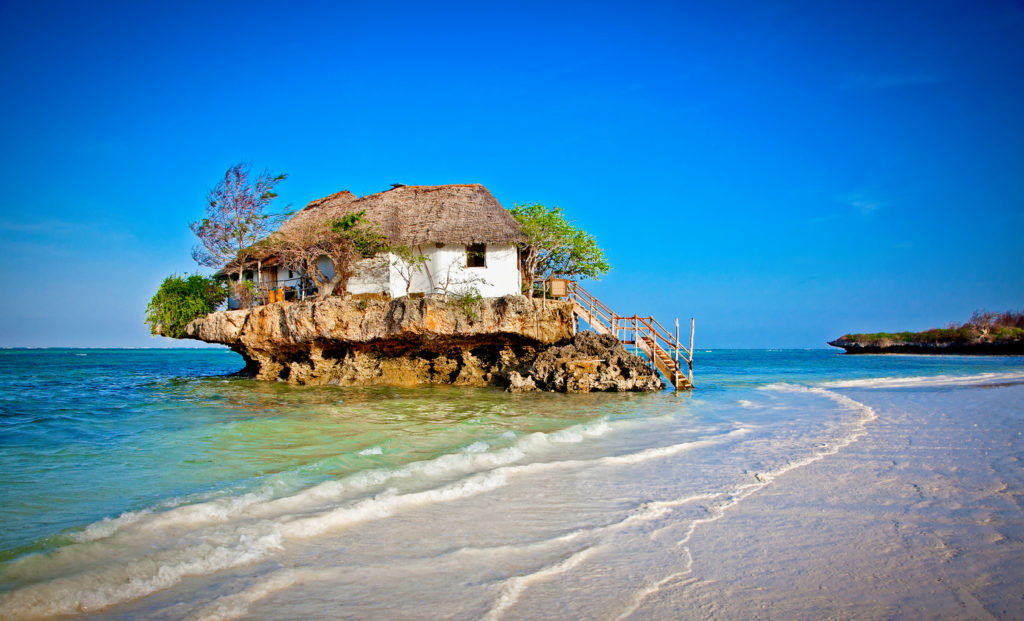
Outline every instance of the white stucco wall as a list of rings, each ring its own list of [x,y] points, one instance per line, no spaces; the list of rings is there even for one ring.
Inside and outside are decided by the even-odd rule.
[[[409,293],[441,293],[448,282],[448,293],[457,293],[472,285],[485,297],[497,297],[521,293],[516,247],[510,244],[488,244],[486,248],[486,267],[466,268],[466,246],[446,244],[442,249],[430,244],[415,249],[429,258],[424,268],[413,273]],[[400,260],[391,254],[390,283],[389,291],[392,297],[400,297],[406,294],[406,283],[399,270]]]
[[[354,273],[345,286],[351,294],[376,293],[389,292],[388,276],[389,277],[388,259],[386,255],[375,257],[358,261],[354,267]]]
[[[300,276],[299,272],[294,270],[289,270],[287,267],[278,267],[277,274],[277,282],[282,286],[290,286],[296,288],[298,283],[296,279]],[[291,271],[291,276],[289,276],[289,271]]]
[[[466,268],[466,246],[450,244],[438,249],[435,244],[428,244],[414,249],[428,257],[426,264],[412,274],[410,293],[442,293],[446,283],[448,293],[457,293],[471,286],[477,289],[483,297],[497,297],[521,293],[520,276],[516,246],[509,244],[486,244],[486,267],[476,268]],[[396,298],[406,295],[406,281],[400,274],[398,257],[394,253],[359,261],[355,267],[355,273],[347,283],[347,290],[353,294],[385,292]],[[277,274],[278,282],[297,289],[299,283],[292,281],[299,276],[299,272],[293,271],[292,280],[288,279],[288,268],[280,267]],[[319,258],[318,265],[323,274],[329,278],[333,277],[335,271],[327,256]]]
[[[394,253],[389,253],[388,259],[389,263],[389,294],[394,298],[406,295],[407,284],[404,275],[409,275],[402,261]],[[412,272],[408,293],[430,293],[432,289],[427,272],[420,268]],[[421,252],[429,257],[434,248],[416,247],[413,252]]]

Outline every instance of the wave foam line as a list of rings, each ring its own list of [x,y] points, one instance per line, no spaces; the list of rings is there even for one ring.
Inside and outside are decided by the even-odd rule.
[[[739,505],[745,499],[768,486],[780,476],[826,458],[839,452],[867,433],[867,425],[878,418],[874,409],[850,398],[818,387],[806,387],[788,384],[778,384],[766,388],[776,390],[820,395],[859,415],[853,422],[853,429],[846,435],[826,445],[806,458],[790,462],[772,471],[754,474],[756,482],[743,484],[730,491],[711,495],[720,502],[710,504],[708,517],[694,519],[690,522],[684,535],[676,544],[687,556],[685,568],[641,589],[635,594],[631,603],[616,619],[624,619],[636,612],[647,598],[692,573],[694,559],[687,545],[698,528],[703,525],[714,522],[725,516],[729,509]],[[650,537],[656,538],[660,531],[655,531]]]
[[[607,434],[613,430],[613,426],[604,420],[547,433],[536,432],[522,437],[512,446],[494,451],[482,450],[479,442],[464,450],[392,469],[376,469],[353,474],[341,480],[327,481],[282,498],[274,498],[270,488],[238,496],[180,506],[164,511],[149,509],[124,513],[116,518],[107,518],[89,525],[82,532],[72,535],[72,539],[80,543],[108,538],[124,530],[162,532],[175,527],[191,528],[227,522],[240,517],[267,518],[313,509],[319,504],[339,500],[346,491],[365,491],[397,479],[407,479],[415,476],[440,477],[491,469],[523,460],[531,453],[541,451],[558,444],[578,443]]]
[[[330,510],[315,516],[295,519],[281,526],[281,534],[286,538],[304,539],[314,537],[326,532],[348,527],[363,522],[386,518],[400,511],[441,502],[450,502],[496,489],[506,484],[506,476],[498,470],[479,474],[446,486],[435,489],[401,495],[389,493],[361,501],[352,506]]]
[[[3,619],[92,611],[166,589],[188,576],[201,575],[261,560],[283,547],[287,540],[309,538],[364,522],[390,517],[397,512],[441,502],[449,502],[494,490],[506,484],[508,476],[578,466],[635,464],[676,454],[695,448],[715,444],[748,431],[742,427],[716,437],[639,451],[631,454],[586,460],[572,460],[501,466],[435,489],[404,494],[390,490],[347,506],[297,518],[294,514],[236,524],[228,529],[197,531],[197,527],[210,522],[226,521],[242,507],[249,517],[275,503],[296,501],[291,497],[263,503],[240,498],[232,511],[230,501],[211,507],[211,503],[179,507],[164,514],[133,516],[133,521],[118,530],[133,529],[108,538],[61,548],[56,556],[69,558],[65,571],[75,573],[46,580],[0,596],[1,609],[18,611],[17,617],[4,612]],[[175,548],[173,539],[163,550],[153,551],[152,542],[163,543],[171,526],[187,527],[188,540],[207,539],[203,544]],[[462,453],[443,456],[475,461],[475,467],[492,465],[517,456],[495,457],[495,453]],[[340,482],[327,482],[298,495],[329,500],[344,487]],[[549,442],[545,434],[532,434],[523,440],[539,446]],[[587,435],[562,434],[561,441],[575,442]],[[25,558],[25,563],[50,562],[44,557]],[[605,433],[600,427],[591,433]],[[84,567],[100,568],[81,572]]]
[[[593,547],[588,547],[575,553],[563,560],[553,565],[548,566],[532,573],[513,577],[506,581],[497,599],[483,619],[485,621],[496,621],[501,618],[503,612],[515,604],[526,587],[533,583],[570,570],[583,562],[597,550]]]
[[[631,465],[675,455],[690,450],[714,445],[749,432],[748,428],[739,428],[716,437],[648,449],[624,455],[598,458],[590,460],[567,460],[498,467],[439,488],[399,495],[389,492],[358,502],[351,506],[334,509],[309,517],[297,518],[285,524],[280,531],[285,538],[308,538],[362,522],[389,517],[396,512],[440,502],[448,502],[490,491],[505,485],[509,476],[572,467],[599,465]],[[479,454],[473,453],[465,456],[474,456]]]
[[[127,512],[114,519],[107,519],[91,524],[82,531],[71,536],[74,541],[81,543],[108,538],[118,532],[131,527],[153,531],[162,531],[178,526],[192,527],[212,523],[223,523],[240,514],[250,507],[268,501],[272,496],[272,490],[266,490],[204,502],[180,506],[161,512],[146,509],[135,512]]]
[[[189,576],[203,575],[261,560],[283,547],[285,540],[310,538],[329,531],[388,517],[400,511],[439,502],[449,502],[495,489],[505,484],[506,478],[502,472],[486,472],[437,489],[402,495],[388,493],[312,517],[299,518],[287,523],[263,523],[270,532],[257,536],[249,532],[235,533],[235,545],[205,543],[176,549],[166,549],[154,555],[125,563],[111,563],[101,569],[88,571],[54,579],[0,595],[0,620],[17,619],[90,612],[169,588]],[[240,596],[236,604],[242,603],[260,593],[257,589],[252,594]]]
[[[282,546],[280,534],[271,532],[263,535],[239,534],[234,545],[214,545],[205,543],[162,552],[152,557],[109,565],[101,569],[86,571],[36,584],[0,595],[0,619],[9,620],[92,612],[115,604],[145,596],[170,587],[187,577],[207,574],[261,560]]]
[[[423,560],[433,563],[439,558],[477,555],[489,557],[527,552],[536,550],[573,541],[591,532],[589,529],[577,529],[562,535],[518,545],[512,544],[484,547],[461,547]]]
[[[874,378],[851,380],[840,380],[825,382],[820,385],[829,388],[881,388],[963,386],[981,385],[1010,382],[1024,382],[1024,372],[998,372],[969,375],[946,375]]]
[[[336,577],[338,573],[337,569],[321,570],[289,568],[277,571],[255,584],[239,592],[218,598],[203,608],[192,617],[192,621],[230,621],[248,615],[250,607],[255,603],[277,592],[304,582],[329,580]]]

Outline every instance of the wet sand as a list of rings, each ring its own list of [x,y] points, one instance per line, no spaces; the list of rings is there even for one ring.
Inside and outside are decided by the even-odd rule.
[[[787,473],[725,512],[721,518],[698,527],[687,545],[694,561],[691,572],[678,576],[647,596],[632,618],[801,619],[836,618],[881,619],[891,618],[1024,619],[1024,445],[1024,386],[938,388],[909,390],[835,389],[875,409],[878,416],[860,439],[833,456]]]

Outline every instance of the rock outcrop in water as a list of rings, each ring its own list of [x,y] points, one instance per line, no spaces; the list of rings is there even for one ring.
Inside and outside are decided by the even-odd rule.
[[[967,322],[961,324],[951,323],[945,328],[935,328],[918,332],[888,332],[847,334],[827,344],[842,348],[849,354],[895,353],[900,354],[1011,355],[1024,355],[1024,311],[1011,311],[1002,312],[975,311]]]
[[[533,300],[520,296],[486,299],[465,308],[436,296],[415,299],[401,298],[395,300],[340,298],[302,302],[280,302],[245,310],[216,312],[194,321],[185,329],[187,338],[227,345],[246,360],[246,370],[258,379],[287,381],[295,384],[390,385],[452,384],[471,386],[498,385],[513,391],[548,390],[569,392],[658,390],[664,385],[643,359],[628,353],[614,337],[583,333],[573,336],[573,316],[569,302]]]
[[[1015,340],[974,341],[962,340],[936,341],[932,340],[916,339],[901,340],[872,338],[852,338],[847,336],[826,343],[831,346],[842,348],[849,354],[889,354],[966,355],[1024,355],[1024,339]]]

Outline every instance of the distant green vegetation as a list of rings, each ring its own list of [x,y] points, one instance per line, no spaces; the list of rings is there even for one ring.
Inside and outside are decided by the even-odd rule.
[[[949,343],[954,342],[977,343],[986,343],[1024,340],[1024,311],[995,313],[981,311],[974,313],[968,322],[959,325],[954,323],[945,328],[939,328],[918,332],[851,334],[844,335],[840,340],[848,340],[867,345],[910,343]]]
[[[183,338],[186,325],[196,318],[203,317],[212,312],[227,299],[226,282],[196,274],[182,276],[172,275],[165,279],[147,307],[145,322],[149,324],[151,333],[173,338]]]

